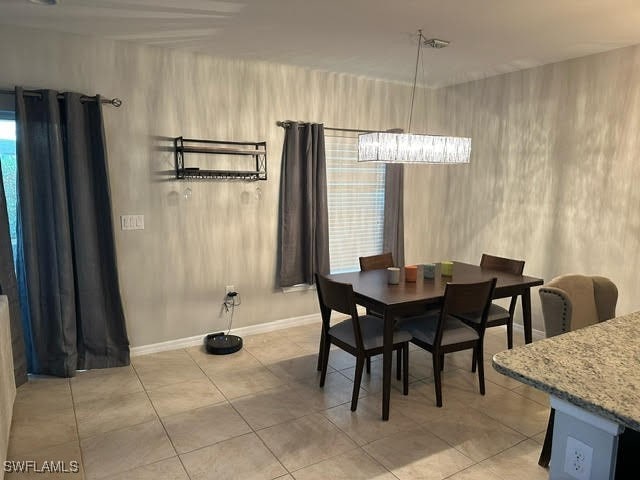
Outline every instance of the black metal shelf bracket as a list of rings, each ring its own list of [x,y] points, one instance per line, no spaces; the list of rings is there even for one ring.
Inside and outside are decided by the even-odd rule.
[[[267,180],[266,142],[241,142],[189,139],[177,136],[174,140],[176,179],[219,179],[252,181]],[[246,155],[255,157],[255,170],[246,171],[224,170],[208,170],[195,167],[185,167],[184,160],[184,155],[191,153],[202,154],[235,155]]]

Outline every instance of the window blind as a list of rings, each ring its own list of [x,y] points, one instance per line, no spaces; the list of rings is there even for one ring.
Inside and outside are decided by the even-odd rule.
[[[327,136],[325,138],[325,148],[327,171],[327,185],[329,229],[330,268],[332,273],[355,271],[359,270],[358,257],[382,253],[383,241],[385,167],[384,163],[368,162],[358,163],[358,140],[355,136]]]

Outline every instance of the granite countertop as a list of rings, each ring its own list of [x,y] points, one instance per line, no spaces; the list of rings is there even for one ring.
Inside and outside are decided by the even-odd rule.
[[[493,358],[493,367],[499,372],[571,403],[602,417],[640,432],[640,312],[636,312],[595,325],[496,354]]]

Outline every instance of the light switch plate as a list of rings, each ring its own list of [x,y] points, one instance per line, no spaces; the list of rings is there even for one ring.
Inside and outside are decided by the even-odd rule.
[[[121,230],[140,230],[144,229],[144,215],[120,215],[121,223]]]

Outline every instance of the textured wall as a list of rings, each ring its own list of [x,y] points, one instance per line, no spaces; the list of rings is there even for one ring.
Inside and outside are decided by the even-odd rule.
[[[636,187],[640,174],[640,47],[632,47],[432,91],[424,104],[429,107],[419,113],[420,128],[435,133],[459,134],[473,137],[472,165],[442,168],[437,166],[410,166],[406,182],[407,191],[405,217],[407,260],[454,258],[476,263],[483,252],[526,259],[525,272],[548,280],[560,274],[573,272],[608,275],[619,287],[618,314],[640,309],[639,288],[640,189]],[[534,327],[542,329],[538,295],[534,292]]]
[[[244,326],[317,312],[315,291],[283,293],[275,289],[277,222],[281,149],[284,131],[275,125],[277,120],[292,119],[323,121],[328,126],[360,128],[392,128],[405,124],[410,91],[406,87],[344,75],[316,72],[290,67],[215,59],[204,56],[49,32],[3,27],[0,31],[0,86],[24,85],[117,96],[125,102],[120,109],[104,106],[109,155],[110,175],[115,221],[122,214],[145,214],[145,231],[116,231],[119,274],[131,345],[136,346],[195,335],[227,327],[219,316],[225,285],[233,284],[242,296],[242,306],[235,310],[234,326]],[[266,182],[180,181],[173,179],[173,156],[168,139],[179,135],[204,139],[267,141],[269,178]],[[183,198],[186,186],[193,190],[190,200]]]
[[[10,429],[12,420],[13,407],[16,391],[14,379],[14,371],[12,349],[12,344],[8,300],[3,294],[0,298],[0,467],[4,465],[6,457],[10,433]],[[4,468],[0,468],[0,480],[4,477]]]
[[[327,126],[382,128],[405,127],[409,93],[406,87],[348,76],[267,64],[246,63],[70,35],[4,27],[0,32],[0,84],[73,90],[121,97],[125,104],[119,109],[105,107],[114,215],[145,214],[145,231],[116,231],[119,269],[131,343],[136,346],[194,335],[225,327],[219,315],[224,286],[231,283],[241,292],[243,304],[236,312],[235,327],[255,324],[317,312],[315,291],[284,294],[274,289],[280,160],[283,131],[274,125],[279,118],[324,121]],[[473,154],[471,166],[409,166],[406,178],[406,253],[408,262],[453,258],[477,263],[483,251],[526,259],[525,272],[548,279],[568,271],[609,275],[620,287],[619,313],[637,310],[639,204],[633,178],[639,178],[640,48],[633,47],[421,94],[413,130],[473,136]],[[168,139],[180,135],[200,138],[267,141],[269,181],[256,183],[212,181],[186,182],[172,179],[173,157]],[[534,319],[541,328],[537,297],[534,293]],[[187,186],[193,190],[189,201],[182,195]]]

